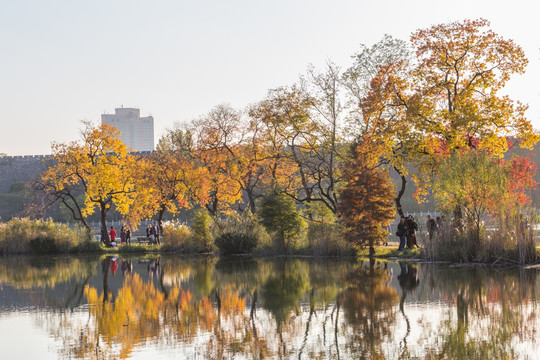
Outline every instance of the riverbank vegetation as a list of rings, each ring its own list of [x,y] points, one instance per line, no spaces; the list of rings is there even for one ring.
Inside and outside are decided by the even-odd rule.
[[[15,218],[6,223],[0,223],[0,254],[23,254],[34,253],[38,254],[59,253],[67,253],[84,246],[85,242],[89,241],[88,236],[83,229],[79,227],[71,228],[64,224],[55,223],[51,220],[33,220],[25,218],[21,219]]]
[[[222,103],[194,121],[172,127],[159,140],[156,151],[146,155],[130,153],[118,137],[118,131],[110,126],[84,123],[81,140],[52,146],[53,164],[33,186],[41,205],[61,204],[89,232],[88,217],[98,212],[102,228],[106,228],[110,210],[122,215],[126,227],[135,230],[143,219],[157,219],[164,242],[163,251],[211,253],[256,252],[320,255],[344,255],[367,247],[373,257],[377,246],[387,241],[389,223],[406,213],[401,199],[409,182],[416,184],[419,201],[432,193],[445,217],[423,242],[423,257],[438,260],[494,262],[504,257],[523,264],[536,262],[534,218],[528,211],[535,167],[529,158],[502,159],[510,147],[531,148],[540,138],[525,115],[526,106],[500,93],[510,78],[525,71],[527,60],[520,46],[490,31],[488,20],[478,19],[431,26],[411,34],[410,43],[387,36],[371,47],[363,46],[346,69],[329,62],[322,70],[311,66],[296,84],[270,90],[265,98],[240,111]],[[185,224],[163,221],[190,212]],[[390,172],[397,174],[397,186],[390,181]],[[104,231],[102,242],[110,246],[109,235]]]

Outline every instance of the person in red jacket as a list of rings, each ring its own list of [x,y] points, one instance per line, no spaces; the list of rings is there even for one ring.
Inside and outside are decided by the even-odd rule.
[[[116,231],[115,231],[113,226],[111,226],[111,229],[109,234],[110,236],[110,241],[113,242],[114,242],[117,234]]]

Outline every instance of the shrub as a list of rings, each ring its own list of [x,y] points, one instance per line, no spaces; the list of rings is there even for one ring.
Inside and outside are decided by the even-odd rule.
[[[306,205],[305,211],[309,219],[308,224],[308,238],[309,250],[313,255],[320,256],[332,256],[355,255],[355,249],[347,242],[343,236],[343,227],[337,221],[336,215],[325,205],[321,202],[315,202]]]
[[[443,223],[434,236],[430,239],[428,235],[422,234],[423,237],[421,242],[424,244],[422,251],[423,256],[429,259],[436,260],[460,262],[467,262],[471,260],[470,255],[472,252],[473,243],[468,237],[466,231],[465,233],[457,227],[452,224]]]
[[[29,244],[32,252],[36,254],[54,254],[58,253],[58,249],[55,243],[54,239],[47,237],[43,238],[38,236],[37,238],[30,240]]]
[[[231,211],[224,214],[225,216],[218,221],[215,222],[213,228],[212,227],[214,237],[216,238],[227,233],[238,233],[247,235],[256,239],[257,245],[259,247],[271,247],[272,240],[265,227],[260,222],[258,217],[248,210],[241,213]]]
[[[193,243],[196,249],[201,252],[207,252],[212,251],[212,236],[211,229],[212,219],[208,212],[204,209],[198,209],[195,213],[193,220],[192,231],[193,239]]]
[[[231,232],[229,232],[222,235],[215,239],[215,243],[216,245],[223,255],[244,254],[249,253],[255,248],[257,244],[257,239],[254,237],[246,234]]]
[[[537,219],[533,212],[528,212],[528,217],[512,214],[503,214],[497,219],[492,222],[489,230],[481,230],[478,241],[473,241],[476,235],[476,225],[466,222],[457,223],[453,222],[449,223],[443,222],[431,240],[424,234],[424,246],[422,250],[423,256],[431,259],[458,262],[466,262],[473,261],[482,262],[517,261],[521,263],[533,263],[537,261],[535,250],[535,241],[536,235],[535,226]]]
[[[347,242],[343,236],[343,228],[339,224],[326,222],[310,221],[308,228],[309,247],[313,255],[338,256],[351,255],[355,253],[355,249]]]
[[[192,235],[191,231],[187,225],[176,221],[165,221],[162,226],[163,228],[163,242],[162,251],[192,251],[193,246],[192,243]]]
[[[306,225],[301,217],[299,212],[296,208],[294,201],[289,197],[283,194],[270,194],[264,198],[261,205],[260,214],[262,221],[268,232],[273,233],[277,250],[283,250],[288,251],[297,246],[301,239],[302,231]]]
[[[0,253],[29,253],[35,251],[39,251],[39,248],[48,249],[54,242],[55,251],[62,253],[67,252],[72,248],[89,238],[84,229],[79,227],[73,229],[64,224],[54,223],[51,219],[45,220],[32,220],[25,218],[14,218],[8,222],[0,225]]]

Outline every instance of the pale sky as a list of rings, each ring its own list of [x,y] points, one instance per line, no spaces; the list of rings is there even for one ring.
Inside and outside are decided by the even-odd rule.
[[[534,0],[493,1],[378,0],[334,1],[308,0],[303,1],[283,0],[262,1],[248,0],[169,0],[101,0],[85,1],[63,0],[0,0],[0,114],[1,130],[0,153],[11,155],[49,154],[51,141],[66,142],[78,139],[82,120],[99,122],[102,112],[112,113],[119,106],[141,108],[141,116],[154,115],[156,140],[176,122],[188,121],[209,111],[214,106],[226,102],[239,109],[264,98],[269,89],[294,83],[310,64],[320,66],[329,59],[346,69],[351,64],[350,58],[362,44],[371,45],[381,40],[385,33],[406,40],[414,30],[435,24],[482,17],[491,21],[491,28],[505,38],[512,39],[523,48],[530,62],[526,74],[512,80],[507,89],[509,96],[531,105],[527,116],[540,129],[540,5]]]

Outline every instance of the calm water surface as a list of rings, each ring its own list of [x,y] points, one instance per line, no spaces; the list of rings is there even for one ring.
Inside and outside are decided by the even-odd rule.
[[[119,359],[401,359],[540,359],[539,271],[535,269],[463,268],[436,265],[389,262],[377,262],[372,266],[366,261],[295,259],[288,258],[219,260],[211,258],[147,257],[106,257],[90,258],[34,258],[28,257],[0,258],[0,358],[5,359]]]

